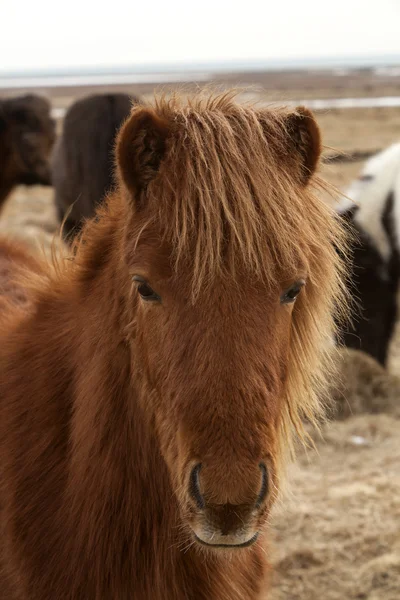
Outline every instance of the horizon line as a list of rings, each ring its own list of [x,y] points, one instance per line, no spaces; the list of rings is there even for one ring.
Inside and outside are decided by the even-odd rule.
[[[193,73],[204,71],[219,73],[249,71],[268,71],[313,68],[368,68],[400,65],[400,54],[379,54],[375,55],[357,55],[317,57],[313,56],[305,57],[257,59],[239,59],[179,61],[104,65],[86,65],[78,66],[74,65],[45,68],[41,67],[36,67],[24,69],[0,69],[0,79],[36,77],[88,75],[93,74],[140,74],[145,75],[175,73],[185,71]]]

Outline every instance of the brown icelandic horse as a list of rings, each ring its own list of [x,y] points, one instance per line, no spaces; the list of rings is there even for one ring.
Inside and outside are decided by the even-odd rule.
[[[262,109],[237,104],[231,95],[157,100],[154,106],[136,107],[119,133],[116,152],[118,188],[98,210],[96,219],[88,222],[73,250],[73,260],[61,261],[41,277],[27,274],[24,283],[34,307],[24,315],[11,307],[0,341],[0,423],[1,587],[7,599],[32,600],[253,600],[265,597],[268,571],[266,523],[279,487],[285,456],[292,446],[293,430],[302,436],[302,417],[314,420],[321,410],[320,395],[331,372],[330,341],[338,309],[343,306],[343,267],[336,247],[344,242],[343,230],[331,211],[313,192],[320,145],[319,129],[308,110]]]
[[[46,99],[36,95],[30,94],[13,98],[0,99],[0,210],[8,195],[16,185],[51,185],[51,179],[49,157],[55,139],[55,122],[51,117],[50,103]]]

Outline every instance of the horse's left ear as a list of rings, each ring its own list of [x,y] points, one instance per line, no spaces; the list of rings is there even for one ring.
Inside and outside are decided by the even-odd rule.
[[[302,106],[298,106],[294,112],[289,114],[286,118],[286,130],[289,137],[289,152],[295,151],[300,159],[300,175],[302,183],[306,185],[316,170],[321,152],[321,137],[320,130],[314,117],[311,111]]]
[[[119,179],[138,202],[150,183],[156,176],[165,152],[167,138],[171,130],[170,123],[155,113],[152,108],[139,106],[133,108],[131,115],[122,127],[117,137],[116,152],[117,168]]]

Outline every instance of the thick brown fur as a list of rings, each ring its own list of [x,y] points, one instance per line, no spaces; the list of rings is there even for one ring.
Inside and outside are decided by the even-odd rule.
[[[93,216],[96,208],[105,195],[113,186],[113,152],[116,134],[123,121],[128,117],[133,103],[139,103],[138,98],[122,94],[105,94],[88,96],[75,102],[68,110],[64,120],[63,131],[55,146],[52,161],[52,176],[55,193],[55,201],[60,221],[64,221],[63,232],[69,242],[79,232],[85,220]]]
[[[17,184],[32,185],[38,184],[45,185],[51,185],[51,179],[49,159],[52,147],[55,140],[55,124],[50,114],[50,104],[46,99],[35,95],[28,95],[0,100],[0,209],[10,192]]]
[[[12,319],[15,318],[15,311],[27,312],[32,308],[32,304],[25,289],[22,281],[20,283],[18,275],[21,271],[23,281],[25,271],[31,274],[43,275],[43,265],[35,257],[30,255],[25,245],[17,240],[7,239],[0,239],[0,328],[5,328],[8,318]]]
[[[295,112],[238,105],[230,95],[156,100],[154,107],[136,107],[119,134],[117,147],[118,187],[87,224],[73,250],[74,260],[61,260],[41,277],[27,274],[23,284],[33,302],[34,313],[23,317],[17,311],[0,338],[0,478],[2,587],[6,600],[129,600],[258,600],[265,597],[268,572],[267,517],[280,485],[283,459],[292,448],[293,431],[302,436],[302,417],[315,420],[321,412],[321,396],[331,372],[331,339],[337,314],[344,309],[343,267],[335,247],[344,248],[344,234],[332,211],[313,193],[320,141],[314,118],[304,108]],[[243,539],[259,532],[258,540],[247,548],[220,548],[201,545],[196,539]],[[295,304],[281,303],[286,290],[301,278],[307,280]],[[145,301],[135,276],[145,279],[161,300]]]

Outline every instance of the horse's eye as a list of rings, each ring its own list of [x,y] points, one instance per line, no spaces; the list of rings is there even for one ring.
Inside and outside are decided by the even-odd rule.
[[[139,293],[143,300],[150,301],[161,301],[160,297],[150,286],[143,278],[138,276],[134,276],[133,279],[137,284],[138,293]]]
[[[289,304],[294,303],[302,288],[305,284],[305,280],[300,280],[295,283],[287,290],[283,293],[280,300],[282,305],[283,304]]]

